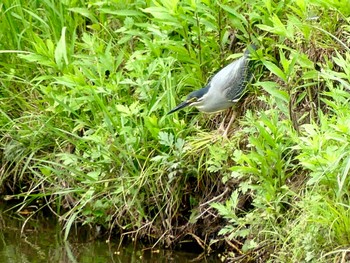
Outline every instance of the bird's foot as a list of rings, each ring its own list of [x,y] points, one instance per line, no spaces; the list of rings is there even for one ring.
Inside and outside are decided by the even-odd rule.
[[[219,133],[222,133],[222,137],[226,139],[228,139],[231,131],[230,130],[231,127],[236,117],[237,113],[236,111],[233,111],[229,122],[226,128],[224,130],[224,120],[221,124],[218,130]]]

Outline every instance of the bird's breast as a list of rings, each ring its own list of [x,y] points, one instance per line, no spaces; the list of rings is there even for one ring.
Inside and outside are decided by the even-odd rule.
[[[224,98],[220,99],[216,98],[217,99],[213,98],[213,100],[209,99],[205,101],[204,102],[203,104],[195,106],[199,111],[207,113],[213,113],[222,111],[232,106],[233,106],[234,102],[228,100]]]

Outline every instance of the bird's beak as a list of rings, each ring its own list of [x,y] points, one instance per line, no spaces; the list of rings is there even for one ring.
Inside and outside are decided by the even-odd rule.
[[[167,115],[168,115],[177,111],[189,105],[190,105],[191,102],[190,102],[186,100],[186,101],[183,102],[178,105],[167,113]]]

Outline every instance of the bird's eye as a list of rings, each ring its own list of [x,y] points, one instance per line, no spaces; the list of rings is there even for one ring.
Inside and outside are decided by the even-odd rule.
[[[198,100],[197,97],[193,97],[189,99],[188,98],[188,103],[192,103],[197,101]]]

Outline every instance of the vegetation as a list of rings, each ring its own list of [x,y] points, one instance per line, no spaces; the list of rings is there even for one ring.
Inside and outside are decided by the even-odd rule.
[[[109,235],[131,236],[158,245],[175,247],[187,240],[195,241],[207,252],[223,247],[232,261],[317,262],[345,262],[348,258],[350,238],[349,174],[350,166],[350,51],[350,11],[347,1],[317,0],[261,1],[257,0],[209,1],[59,1],[45,0],[41,1],[5,0],[0,4],[0,82],[0,176],[1,193],[8,199],[19,198],[18,210],[41,201],[38,210],[48,209],[62,221],[66,237],[74,223],[102,225]],[[191,91],[202,87],[214,72],[237,57],[251,43],[258,44],[258,49],[253,58],[256,62],[254,79],[247,95],[237,107],[241,111],[229,140],[220,137],[216,130],[224,115],[210,116],[187,110],[167,116],[167,112]]]

